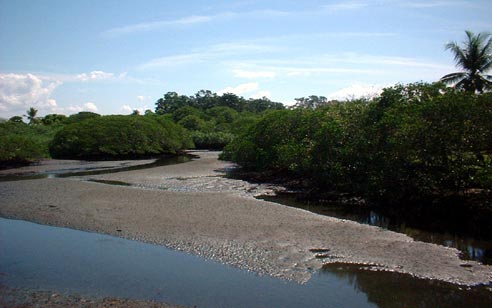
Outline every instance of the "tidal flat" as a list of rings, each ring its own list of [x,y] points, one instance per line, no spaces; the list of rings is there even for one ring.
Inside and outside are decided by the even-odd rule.
[[[278,188],[267,185],[252,184],[245,181],[226,178],[224,174],[234,166],[230,163],[217,160],[219,152],[194,152],[199,158],[185,163],[114,173],[0,182],[0,217],[25,220],[43,224],[112,235],[128,239],[165,246],[172,249],[186,252],[256,273],[305,284],[315,272],[327,264],[356,264],[366,266],[368,270],[404,273],[419,278],[445,282],[463,286],[489,285],[492,279],[492,267],[473,261],[459,259],[459,250],[434,244],[416,241],[406,235],[342,219],[318,215],[310,212],[254,198],[254,196],[271,193]],[[129,184],[125,185],[111,185],[109,181]]]

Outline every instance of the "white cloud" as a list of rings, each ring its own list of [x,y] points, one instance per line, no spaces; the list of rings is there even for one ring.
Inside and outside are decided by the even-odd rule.
[[[262,90],[258,92],[252,95],[251,94],[251,98],[256,99],[265,97],[267,98],[271,98],[271,92],[267,90]]]
[[[151,109],[146,105],[145,105],[138,107],[133,107],[127,104],[125,104],[121,106],[120,111],[121,113],[126,114],[130,114],[134,112],[135,110],[139,112],[139,114],[143,115],[146,112],[144,111]]]
[[[215,20],[221,18],[231,17],[237,14],[227,12],[214,15],[195,15],[187,16],[180,18],[172,20],[164,20],[148,22],[144,22],[135,24],[112,28],[108,30],[103,32],[102,35],[108,37],[115,37],[123,35],[145,32],[161,30],[171,26],[182,26],[207,23]]]
[[[126,105],[123,105],[120,109],[122,113],[128,114],[132,113],[134,109],[129,105],[125,104]]]
[[[237,57],[240,55],[247,55],[277,51],[280,49],[271,45],[246,42],[232,42],[228,43],[222,43],[213,45],[203,48],[199,48],[187,53],[171,55],[155,58],[148,61],[137,66],[137,69],[143,70],[171,66],[191,64],[215,60],[222,61],[229,57]]]
[[[331,100],[333,99],[340,100],[353,99],[362,98],[371,98],[376,96],[382,93],[383,88],[387,87],[389,85],[370,85],[358,84],[354,84],[350,86],[331,93],[326,97]]]
[[[317,68],[309,67],[285,67],[280,69],[285,72],[286,76],[292,77],[293,76],[309,76],[315,74],[337,73],[338,74],[360,74],[369,75],[378,74],[382,72],[382,71],[375,69],[353,69],[347,68],[325,67],[315,67]]]
[[[359,1],[344,1],[346,2],[341,2],[324,5],[323,7],[329,11],[354,10],[359,9],[369,6],[368,5],[368,3],[366,3]]]
[[[55,99],[51,98],[52,93],[62,82],[50,80],[31,74],[12,74],[0,74],[0,114],[7,117],[24,113],[28,108],[33,107],[37,109],[42,113],[46,113],[55,112],[57,108],[57,104]]]
[[[470,1],[452,1],[448,0],[444,1],[437,0],[432,0],[430,1],[407,1],[400,3],[400,6],[408,8],[421,9],[453,6],[472,7],[476,7],[477,5]]]
[[[93,103],[91,102],[87,102],[82,105],[83,106],[77,105],[72,105],[67,108],[70,113],[76,113],[84,111],[95,112],[99,111],[98,110],[97,106]]]
[[[272,71],[249,71],[237,69],[233,71],[235,77],[251,79],[262,78],[274,78],[276,75],[276,73]]]
[[[279,47],[274,46],[266,44],[261,44],[255,41],[240,41],[234,42],[222,43],[213,45],[208,48],[207,52],[212,54],[221,56],[227,54],[237,55],[238,53],[242,54],[249,53],[259,53],[279,51]]]
[[[259,88],[259,84],[257,82],[253,82],[251,83],[247,83],[241,84],[235,87],[230,86],[218,91],[218,94],[221,95],[225,93],[232,93],[237,95],[241,95],[247,93],[257,90]]]
[[[139,95],[141,96],[137,96],[136,98],[139,103],[149,102],[152,101],[152,97],[151,96],[147,96]]]
[[[102,71],[92,71],[89,73],[85,73],[79,74],[75,77],[75,81],[76,80],[84,82],[89,81],[103,80],[112,79],[115,77],[113,73],[109,73]],[[126,75],[126,73],[122,73],[124,74],[120,74],[120,78],[124,78]]]
[[[88,111],[95,112],[99,111],[98,110],[97,106],[94,103],[90,102],[86,102],[83,106],[84,109]]]
[[[152,59],[138,66],[137,68],[142,70],[151,69],[162,67],[178,65],[182,65],[200,62],[204,61],[209,55],[205,53],[191,53],[189,54],[185,54],[168,56]]]

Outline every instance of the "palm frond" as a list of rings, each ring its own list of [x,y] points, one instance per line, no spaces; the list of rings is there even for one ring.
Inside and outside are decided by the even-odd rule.
[[[454,55],[454,60],[458,67],[466,68],[465,65],[466,61],[466,57],[465,53],[461,48],[456,42],[451,42],[445,45],[445,47],[446,50],[451,50]]]
[[[473,92],[474,92],[473,87],[473,83],[468,78],[464,78],[458,82],[454,85],[454,88],[466,91]]]
[[[447,74],[440,79],[440,81],[445,83],[448,84],[452,84],[457,82],[465,78],[466,78],[467,74],[463,72],[457,72],[455,73]]]
[[[484,73],[489,70],[492,66],[492,35],[489,34],[490,38],[489,39],[483,48],[481,52],[481,59],[482,57],[484,63],[482,65],[480,69],[481,72]]]
[[[491,59],[480,68],[480,72],[484,73],[485,72],[492,68],[492,59]]]
[[[439,80],[448,84],[454,84],[454,87],[471,92],[482,92],[486,89],[490,89],[490,78],[482,74],[492,68],[492,35],[486,32],[475,34],[469,30],[465,31],[467,38],[461,46],[454,42],[446,44],[445,48],[453,53],[456,66],[461,67],[465,72],[447,74]]]

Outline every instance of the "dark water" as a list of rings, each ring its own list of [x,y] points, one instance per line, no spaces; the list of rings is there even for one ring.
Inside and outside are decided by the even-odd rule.
[[[402,274],[373,272],[360,270],[357,266],[333,265],[313,274],[312,279],[304,285],[258,275],[184,253],[149,244],[98,234],[40,225],[27,222],[0,218],[0,283],[13,287],[32,288],[100,297],[113,296],[145,300],[153,300],[196,307],[466,307],[490,307],[492,303],[492,291],[485,287],[466,290],[449,284],[417,279]]]
[[[380,227],[405,234],[417,240],[456,248],[462,252],[462,259],[476,260],[484,264],[492,264],[492,240],[488,239],[482,239],[464,234],[459,232],[462,225],[466,217],[458,218],[457,222],[452,223],[452,225],[446,224],[438,217],[430,217],[434,225],[424,224],[424,217],[420,223],[413,221],[411,222],[402,217],[397,218],[388,216],[378,210],[365,207],[359,207],[341,206],[334,204],[320,204],[315,202],[299,201],[295,195],[286,194],[277,196],[262,196],[261,199],[303,209],[320,214],[355,221],[361,223]],[[443,230],[454,230],[454,232],[446,231]]]
[[[187,162],[195,157],[192,155],[180,155],[176,156],[163,157],[158,159],[151,163],[133,166],[128,166],[122,165],[107,167],[94,166],[89,164],[87,165],[82,164],[72,168],[50,170],[43,173],[14,175],[0,176],[0,181],[10,181],[47,178],[63,178],[75,176],[83,176],[104,174],[146,169],[161,166],[177,164]]]

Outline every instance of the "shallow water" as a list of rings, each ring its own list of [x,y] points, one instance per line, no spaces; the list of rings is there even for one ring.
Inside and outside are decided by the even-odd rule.
[[[484,264],[492,264],[492,240],[488,239],[480,239],[464,234],[459,234],[459,222],[451,226],[444,226],[440,225],[440,229],[457,229],[456,232],[445,231],[439,230],[431,231],[422,226],[416,225],[407,221],[402,217],[399,219],[391,218],[373,209],[367,208],[341,206],[326,204],[321,204],[310,202],[297,200],[296,195],[280,195],[278,196],[264,196],[258,197],[261,199],[303,209],[323,215],[350,220],[365,224],[373,225],[408,235],[416,240],[433,243],[449,247],[456,248],[462,252],[461,258],[465,259],[478,261]],[[433,217],[434,221],[439,222],[439,217]]]
[[[457,307],[467,305],[475,307],[489,307],[492,303],[492,291],[483,287],[464,291],[453,285],[412,278],[408,275],[363,271],[356,266],[332,265],[324,270],[313,273],[312,279],[304,285],[268,277],[264,277],[188,254],[171,250],[163,247],[110,236],[36,224],[29,222],[0,218],[0,283],[13,287],[40,289],[102,297],[113,296],[137,299],[162,301],[181,305],[205,307],[437,307]]]
[[[179,155],[177,156],[163,157],[155,160],[154,162],[145,164],[127,166],[124,164],[116,164],[112,166],[92,166],[89,161],[87,164],[80,164],[74,167],[66,168],[53,169],[38,173],[18,174],[0,175],[0,181],[11,181],[50,178],[63,178],[77,176],[83,176],[105,174],[145,169],[162,166],[177,164],[187,162],[195,157],[192,155]]]

